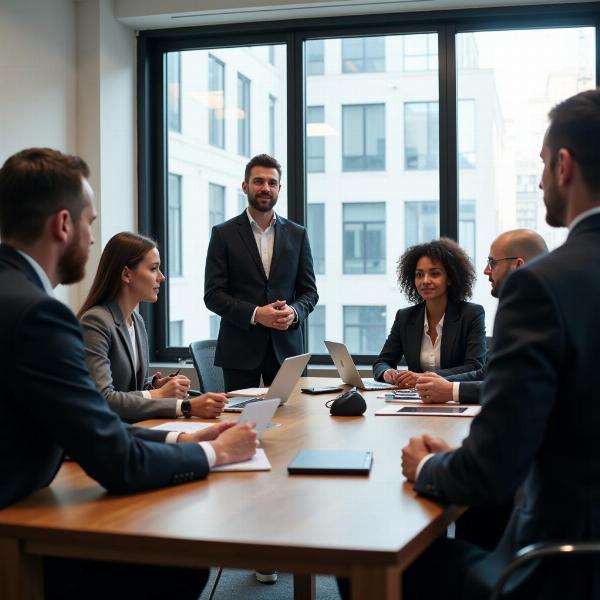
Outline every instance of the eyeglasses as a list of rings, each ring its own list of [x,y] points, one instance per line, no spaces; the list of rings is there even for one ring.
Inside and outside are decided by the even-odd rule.
[[[519,258],[520,257],[505,257],[496,259],[489,257],[487,259],[487,265],[489,269],[493,270],[497,264],[498,262],[506,260],[515,260]]]

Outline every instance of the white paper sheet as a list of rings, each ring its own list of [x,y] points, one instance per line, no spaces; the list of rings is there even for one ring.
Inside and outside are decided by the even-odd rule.
[[[211,472],[223,472],[246,471],[264,471],[271,470],[271,464],[262,448],[258,448],[254,457],[246,461],[218,466],[211,469]]]
[[[194,433],[198,431],[212,426],[214,423],[197,422],[183,419],[182,420],[163,423],[151,428],[157,430],[181,432],[182,433]]]
[[[243,397],[250,397],[263,396],[268,392],[269,388],[267,387],[259,387],[255,388],[247,388],[235,390],[227,393],[228,397],[242,396]]]

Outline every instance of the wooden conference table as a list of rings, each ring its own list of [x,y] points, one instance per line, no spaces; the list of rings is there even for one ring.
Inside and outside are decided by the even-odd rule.
[[[287,404],[279,408],[273,420],[281,426],[264,433],[262,444],[273,467],[271,472],[213,473],[205,480],[127,496],[110,495],[73,463],[65,463],[51,486],[0,512],[0,598],[41,598],[41,568],[43,555],[195,567],[214,565],[236,568],[275,570],[294,573],[294,598],[314,598],[314,573],[351,577],[353,599],[396,599],[400,597],[399,575],[463,511],[459,507],[445,506],[417,496],[401,475],[400,452],[410,437],[427,431],[444,437],[450,444],[458,444],[468,432],[471,418],[396,416],[374,416],[374,411],[385,403],[375,392],[366,392],[368,407],[364,417],[331,417],[323,403],[334,394],[310,396],[299,393],[300,386],[333,384],[333,379],[303,378]],[[365,448],[375,452],[371,476],[288,476],[286,466],[300,448]],[[238,419],[236,414],[225,414],[223,418]],[[148,421],[143,424],[152,425],[163,421]]]

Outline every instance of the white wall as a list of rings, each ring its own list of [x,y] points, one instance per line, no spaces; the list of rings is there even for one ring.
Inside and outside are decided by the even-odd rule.
[[[0,163],[16,151],[33,146],[46,146],[83,156],[90,166],[92,184],[95,190],[99,216],[95,229],[96,243],[88,269],[90,275],[95,272],[101,246],[117,231],[135,228],[137,222],[135,103],[135,33],[113,17],[113,0],[1,0],[0,12]],[[58,290],[58,296],[76,309],[87,291],[91,279],[88,275],[82,284]]]

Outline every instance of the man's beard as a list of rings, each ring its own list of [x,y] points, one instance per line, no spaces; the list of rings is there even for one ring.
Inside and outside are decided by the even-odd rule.
[[[566,226],[565,217],[566,206],[564,200],[556,188],[553,181],[552,185],[549,185],[544,191],[544,202],[546,209],[546,223],[552,227],[562,227]]]
[[[59,280],[61,284],[70,284],[78,282],[82,280],[85,274],[85,266],[88,260],[89,250],[81,246],[79,229],[77,232],[66,250],[59,260],[58,265],[58,270]]]
[[[257,211],[266,213],[273,209],[277,202],[278,197],[278,193],[273,193],[270,197],[270,201],[265,205],[261,205],[257,200],[255,195],[248,190],[248,201],[251,206]]]

